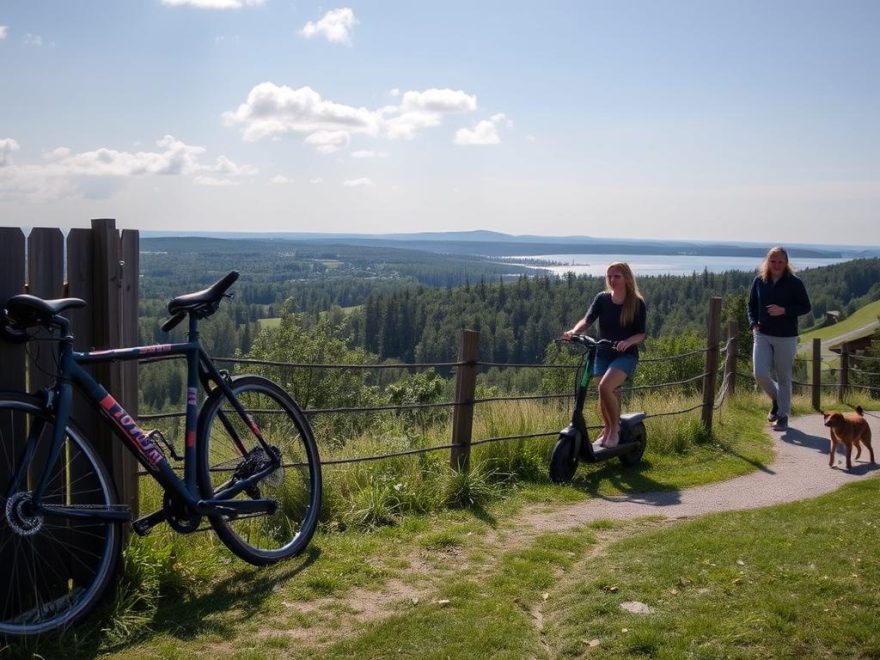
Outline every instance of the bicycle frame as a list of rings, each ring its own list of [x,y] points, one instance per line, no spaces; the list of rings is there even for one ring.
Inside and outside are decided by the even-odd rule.
[[[130,512],[116,509],[87,509],[40,504],[53,470],[59,458],[70,417],[74,386],[78,387],[94,407],[101,412],[128,449],[166,491],[179,498],[197,515],[234,515],[240,513],[272,513],[276,505],[273,501],[261,499],[228,501],[239,493],[249,488],[281,464],[273,457],[273,464],[230,487],[222,488],[209,500],[199,498],[196,470],[196,444],[199,410],[197,394],[200,382],[206,393],[213,390],[212,384],[218,387],[264,448],[268,447],[259,428],[237,399],[225,376],[218,370],[202,347],[198,337],[198,319],[190,314],[188,342],[122,348],[89,352],[74,351],[69,322],[61,325],[59,370],[55,384],[48,392],[47,407],[53,409],[56,417],[51,446],[43,469],[32,493],[32,503],[37,509],[59,515],[94,518],[108,521],[131,520]],[[137,360],[146,357],[184,356],[187,363],[187,398],[185,422],[184,478],[178,476],[157,444],[116,400],[111,393],[84,369],[84,365]],[[36,452],[34,437],[28,439],[22,460],[11,484],[12,493],[24,482],[30,462]],[[239,442],[239,449],[245,454],[244,445]]]

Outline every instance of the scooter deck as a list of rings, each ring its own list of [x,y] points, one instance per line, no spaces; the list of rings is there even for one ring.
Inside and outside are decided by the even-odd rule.
[[[593,456],[591,460],[588,453],[589,449],[584,445],[581,451],[582,455],[581,459],[587,461],[599,461],[615,457],[629,453],[637,449],[638,444],[634,442],[624,442],[612,447],[593,448],[592,452]]]

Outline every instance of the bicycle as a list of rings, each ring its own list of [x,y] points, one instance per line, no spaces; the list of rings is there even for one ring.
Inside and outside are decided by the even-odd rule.
[[[256,565],[270,564],[303,552],[315,532],[322,498],[320,458],[310,425],[302,410],[283,388],[259,375],[232,375],[217,368],[201,344],[198,323],[214,314],[239,275],[234,270],[208,288],[174,298],[167,306],[171,317],[160,327],[167,332],[188,318],[189,326],[186,342],[82,352],[74,350],[71,324],[61,313],[87,305],[78,298],[47,300],[25,294],[12,296],[0,312],[0,335],[10,342],[49,341],[54,345],[57,370],[52,385],[36,393],[0,392],[0,585],[0,637],[25,637],[63,629],[89,615],[113,579],[119,565],[123,524],[130,522],[135,533],[145,536],[162,521],[184,535],[201,529],[204,517],[224,544],[241,559]],[[159,431],[145,431],[84,367],[98,363],[170,357],[187,360],[187,394],[183,456]],[[69,416],[74,388],[83,393],[164,492],[162,508],[133,521],[129,507],[118,503],[113,482],[103,462]],[[182,477],[171,465],[165,451],[182,464]],[[205,395],[200,407],[197,402],[199,386]]]
[[[631,467],[636,465],[640,462],[646,448],[647,436],[644,421],[646,416],[644,412],[622,414],[619,419],[620,425],[620,437],[617,446],[596,448],[590,443],[583,409],[592,375],[596,353],[600,350],[613,350],[613,342],[606,339],[595,339],[587,335],[572,335],[570,340],[559,340],[579,344],[585,349],[576,373],[575,403],[570,424],[560,431],[558,440],[551,453],[549,472],[551,480],[557,483],[569,482],[574,476],[579,461],[594,463],[618,457],[624,466]]]

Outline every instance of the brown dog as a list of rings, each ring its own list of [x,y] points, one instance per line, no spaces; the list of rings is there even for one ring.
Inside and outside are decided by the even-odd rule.
[[[861,444],[865,445],[870,453],[870,463],[874,463],[875,459],[871,443],[871,430],[863,415],[863,409],[857,405],[855,413],[828,412],[823,414],[825,426],[830,428],[831,443],[830,447],[829,466],[833,466],[835,453],[837,445],[842,442],[846,447],[846,460],[847,470],[852,470],[851,455],[853,446],[857,448],[856,459],[861,456]]]

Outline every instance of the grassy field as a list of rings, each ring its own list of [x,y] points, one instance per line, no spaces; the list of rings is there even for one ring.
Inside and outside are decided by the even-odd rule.
[[[850,316],[836,324],[810,331],[800,336],[800,343],[804,346],[810,346],[814,337],[822,340],[823,344],[844,334],[872,324],[876,327],[880,326],[878,319],[880,315],[880,301],[875,301],[860,308]]]
[[[772,462],[762,399],[747,395],[732,399],[718,411],[713,436],[697,438],[689,421],[674,417],[649,418],[649,451],[640,467],[624,471],[617,462],[580,468],[573,485],[554,485],[545,479],[498,482],[470,506],[401,515],[366,532],[351,526],[344,532],[331,516],[302,557],[265,569],[251,568],[233,559],[210,534],[181,537],[159,533],[130,545],[121,594],[98,617],[61,637],[5,649],[10,658],[34,651],[46,657],[185,658],[392,657],[634,657],[877,657],[880,653],[880,632],[872,623],[877,613],[880,528],[872,515],[880,480],[868,479],[817,500],[743,513],[717,514],[689,522],[653,518],[623,524],[607,520],[585,527],[539,533],[524,532],[517,518],[534,504],[563,506],[603,494],[682,488],[741,475]],[[796,412],[809,412],[807,400],[798,398]]]

